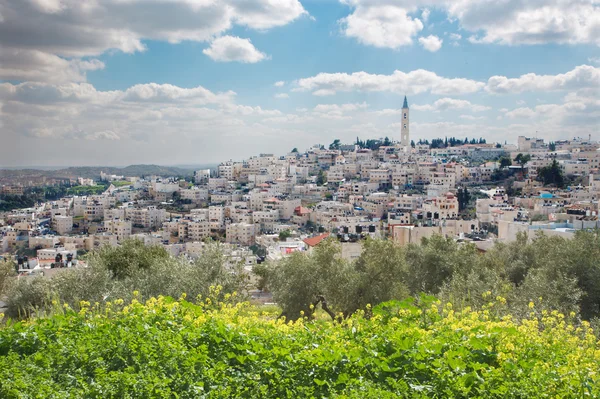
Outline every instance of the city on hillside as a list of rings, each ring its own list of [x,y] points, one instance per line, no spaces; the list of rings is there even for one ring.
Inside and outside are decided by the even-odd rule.
[[[600,144],[589,137],[551,142],[538,138],[520,136],[517,143],[492,143],[483,138],[464,138],[447,137],[431,140],[414,139],[410,134],[410,108],[405,97],[401,115],[401,128],[396,137],[358,138],[350,144],[337,140],[303,149],[293,148],[285,155],[261,154],[242,160],[227,160],[212,168],[183,172],[183,176],[140,174],[118,175],[101,171],[96,175],[36,179],[17,173],[1,177],[0,248],[2,258],[15,259],[20,276],[51,276],[65,268],[86,267],[84,254],[104,246],[118,246],[126,240],[139,240],[145,244],[162,246],[172,255],[194,259],[201,255],[210,241],[220,242],[230,265],[242,264],[250,280],[254,281],[253,267],[265,261],[282,259],[297,251],[311,251],[326,238],[334,238],[341,244],[341,257],[351,260],[360,256],[365,238],[387,238],[401,245],[419,244],[422,239],[437,234],[462,242],[471,242],[483,253],[497,242],[512,242],[521,232],[532,236],[538,232],[570,238],[579,230],[599,228],[600,166]]]

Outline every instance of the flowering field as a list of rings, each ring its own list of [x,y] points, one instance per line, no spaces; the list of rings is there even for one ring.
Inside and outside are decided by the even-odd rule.
[[[387,303],[368,311],[370,318],[361,312],[340,323],[303,319],[293,322],[277,319],[276,314],[238,303],[215,303],[208,298],[199,303],[160,297],[143,303],[137,301],[127,304],[117,300],[102,307],[83,302],[79,310],[56,305],[52,315],[18,323],[9,323],[0,330],[0,398],[319,398],[575,398],[600,396],[600,347],[588,324],[571,325],[568,316],[537,311],[532,302],[530,318],[517,323],[506,317],[499,321],[494,315],[497,308],[503,306],[503,298],[498,298],[479,312],[467,310],[455,313],[450,304],[441,304],[430,298]]]

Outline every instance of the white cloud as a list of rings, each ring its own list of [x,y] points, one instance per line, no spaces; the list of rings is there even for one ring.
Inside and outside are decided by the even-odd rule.
[[[415,94],[427,92],[444,95],[452,94],[457,95],[477,92],[484,87],[484,83],[468,79],[442,77],[433,72],[419,69],[408,73],[397,71],[390,75],[378,75],[365,72],[356,72],[351,74],[343,73],[321,73],[315,76],[298,80],[294,91],[312,91],[314,95],[332,95],[339,91],[344,92],[354,91],[373,92],[392,92],[400,94]]]
[[[145,50],[143,40],[156,40],[178,43],[182,41],[209,41],[238,25],[252,29],[264,30],[288,24],[306,13],[299,0],[223,0],[215,1],[193,0],[107,0],[103,1],[53,0],[5,1],[0,1],[0,46],[6,58],[18,51],[33,51],[37,52],[23,55],[24,59],[35,59],[34,63],[25,63],[23,71],[18,75],[13,67],[0,69],[0,79],[27,80],[30,76],[41,75],[53,65],[76,62],[78,58],[96,56],[111,50],[133,53]],[[84,77],[82,66],[69,65],[65,70],[73,76],[73,81],[81,81]],[[251,49],[242,60],[256,60],[260,53]],[[66,81],[67,75],[59,79],[35,79],[55,82]]]
[[[447,110],[452,109],[460,109],[469,110],[473,112],[481,112],[486,111],[491,109],[491,107],[474,104],[469,101],[465,100],[456,99],[450,98],[442,98],[437,100],[433,104],[421,105],[413,105],[412,108],[416,110],[423,111],[431,111],[438,112]]]
[[[285,99],[289,98],[289,95],[286,93],[278,93],[277,95],[276,93],[274,97],[280,99]]]
[[[316,96],[329,96],[334,95],[336,94],[335,90],[327,89],[321,89],[314,91],[312,94]]]
[[[285,81],[278,81],[273,85],[276,87],[283,87],[285,85]]]
[[[433,52],[437,52],[442,46],[443,40],[438,37],[434,35],[430,35],[426,37],[420,37],[418,40],[421,45],[428,51]]]
[[[451,40],[456,41],[463,39],[461,38],[463,37],[459,34],[455,33],[450,33],[450,35],[449,35]]]
[[[494,76],[489,79],[485,89],[491,93],[520,93],[528,91],[546,91],[573,90],[595,88],[600,88],[600,68],[585,65],[581,65],[566,73],[555,75],[538,75],[534,73],[525,74],[517,78],[508,78],[504,76]]]
[[[368,104],[365,102],[361,103],[348,103],[339,105],[337,104],[319,104],[314,107],[314,111],[319,112],[344,112],[355,111],[360,109],[364,109],[368,107]]]
[[[27,82],[18,84],[0,83],[0,119],[4,120],[7,134],[30,136],[28,137],[92,140],[116,140],[134,133],[144,127],[152,126],[156,128],[163,122],[194,118],[204,119],[219,116],[224,119],[232,119],[227,114],[258,115],[280,115],[279,110],[265,110],[258,107],[250,107],[233,104],[235,92],[215,93],[202,87],[184,88],[171,85],[154,83],[135,85],[123,91],[99,91],[87,83],[72,83],[57,85],[42,83]],[[210,106],[215,108],[202,108],[198,106]]]
[[[352,10],[351,14],[340,20],[346,36],[357,38],[361,43],[382,47],[396,48],[402,45],[410,45],[415,35],[422,30],[423,26],[420,20],[411,17],[419,8],[432,7],[446,12],[449,20],[457,20],[461,28],[474,34],[468,39],[474,43],[496,43],[506,45],[535,44],[550,43],[573,44],[584,43],[600,45],[600,2],[596,0],[539,0],[535,1],[515,0],[498,1],[493,0],[339,0],[344,4],[350,6]],[[423,20],[427,20],[428,14],[422,15]]]
[[[422,10],[421,17],[421,19],[424,21],[422,22],[427,22],[429,18],[430,14],[430,10],[426,8]]]
[[[423,24],[419,19],[408,16],[405,8],[399,7],[392,4],[379,4],[371,2],[349,1],[348,3],[355,8],[352,13],[339,21],[341,25],[343,34],[348,37],[356,38],[361,43],[378,47],[393,49],[412,44],[414,38],[423,28]]]
[[[483,43],[496,43],[509,45],[553,43],[573,44],[578,43],[591,43],[600,45],[600,36],[598,32],[600,28],[600,3],[595,0],[540,0],[535,2],[520,0],[515,0],[499,2],[492,0],[464,0],[457,2],[445,2],[449,16],[458,19],[461,27],[471,32],[483,32],[481,36],[474,37],[471,41]]]
[[[376,115],[381,116],[394,116],[403,114],[401,109],[383,109],[381,110],[376,111],[372,112]]]
[[[470,120],[482,120],[486,118],[482,116],[477,117],[472,115],[461,115],[459,116],[461,119]]]
[[[510,111],[506,110],[505,116],[510,119],[523,119],[528,120],[535,119],[539,124],[545,128],[548,126],[569,126],[569,130],[574,128],[581,130],[581,126],[596,126],[600,125],[600,97],[595,95],[591,96],[583,95],[576,93],[570,93],[566,95],[562,104],[541,104],[534,107],[522,107]]]
[[[368,104],[365,102],[361,103],[357,103],[335,104],[319,104],[313,108],[313,113],[316,115],[323,118],[334,119],[349,119],[353,118],[347,114],[350,113],[355,113],[362,110],[368,108]]]
[[[592,63],[593,64],[600,65],[600,57],[590,57],[589,59],[588,57],[588,62]]]
[[[162,84],[151,83],[135,85],[129,88],[124,92],[121,99],[125,101],[146,102],[169,102],[188,101],[196,104],[225,103],[229,102],[235,94],[234,92],[218,93],[216,94],[200,86],[193,88],[182,88],[168,84]]]
[[[16,81],[30,81],[55,83],[82,82],[86,80],[86,72],[105,68],[104,63],[96,59],[85,60],[77,59],[67,60],[58,56],[36,50],[8,48],[0,50],[0,78]]]
[[[256,49],[249,39],[247,39],[231,36],[223,36],[214,40],[211,44],[209,48],[203,50],[204,55],[205,54],[215,61],[224,62],[231,62],[235,61],[245,63],[257,63],[269,57]]]

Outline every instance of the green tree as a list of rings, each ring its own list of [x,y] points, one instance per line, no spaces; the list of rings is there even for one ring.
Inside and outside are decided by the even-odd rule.
[[[550,152],[551,151],[553,152],[556,151],[556,146],[555,142],[550,142],[548,146]]]
[[[542,182],[544,186],[549,185],[555,185],[560,188],[564,186],[564,178],[562,169],[555,158],[550,165],[540,168],[538,172],[537,179]]]
[[[438,294],[444,283],[448,282],[456,270],[464,270],[473,266],[477,258],[477,251],[474,245],[460,245],[452,238],[447,238],[440,235],[435,235],[429,238],[423,238],[421,245],[411,244],[407,247],[406,254],[406,259],[408,267],[406,282],[411,294],[413,295],[423,292],[433,294]]]
[[[329,149],[332,150],[337,150],[339,149],[341,144],[340,139],[336,139],[329,145]]]
[[[266,277],[266,283],[273,294],[274,299],[282,309],[282,315],[289,319],[296,319],[301,317],[301,311],[306,315],[311,315],[318,304],[323,305],[323,298],[325,302],[325,308],[333,319],[336,315],[328,306],[332,293],[338,292],[342,287],[347,286],[347,275],[343,272],[346,263],[340,257],[340,245],[332,240],[325,240],[315,247],[312,254],[300,252],[295,252],[274,265],[270,265]]]
[[[279,233],[279,240],[282,241],[286,241],[287,239],[287,238],[291,237],[292,233],[290,230],[284,230]]]
[[[511,161],[510,157],[501,157],[499,161],[500,165],[499,165],[501,169],[503,169],[508,167],[512,165],[512,161]]]
[[[471,198],[470,194],[467,188],[460,187],[457,192],[457,198],[459,206],[459,212],[464,210],[467,209],[469,203]]]
[[[298,149],[295,147],[294,147],[291,152],[292,153],[298,153]]]
[[[95,254],[95,260],[101,263],[111,273],[113,278],[118,279],[122,279],[133,274],[136,270],[149,270],[154,263],[166,260],[170,256],[162,246],[145,246],[141,240],[125,240],[120,246],[116,247],[104,246]]]
[[[359,258],[348,267],[348,278],[343,281],[348,281],[348,286],[336,291],[335,303],[339,305],[345,318],[360,309],[364,309],[368,305],[374,306],[395,299],[402,299],[408,297],[408,289],[404,282],[407,272],[407,266],[403,248],[390,240],[376,240],[368,239],[363,242],[363,249]]]
[[[0,295],[3,295],[10,282],[12,277],[16,275],[16,265],[14,262],[7,260],[0,260]]]
[[[318,173],[316,181],[317,185],[321,186],[327,182],[327,179],[326,174],[323,169],[320,169]]]
[[[524,179],[525,177],[525,166],[531,159],[531,155],[529,154],[524,154],[520,153],[515,157],[514,161],[518,163],[521,167],[521,172]]]

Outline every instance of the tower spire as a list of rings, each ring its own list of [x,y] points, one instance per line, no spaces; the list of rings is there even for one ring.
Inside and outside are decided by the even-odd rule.
[[[403,109],[407,109],[409,108],[408,105],[407,99],[406,94],[404,98]]]

